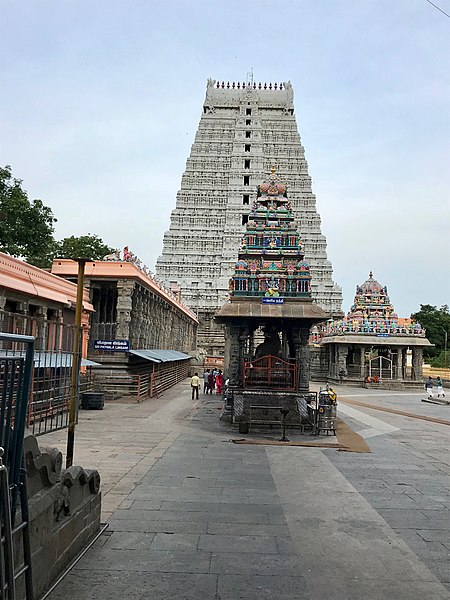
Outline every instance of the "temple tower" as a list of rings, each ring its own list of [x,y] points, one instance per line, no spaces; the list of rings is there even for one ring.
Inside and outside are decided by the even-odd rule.
[[[183,299],[199,316],[199,344],[210,354],[223,354],[224,342],[223,333],[214,321],[213,315],[226,299],[229,279],[234,270],[241,239],[249,216],[250,202],[257,184],[269,173],[273,164],[280,178],[289,181],[289,195],[294,215],[301,224],[300,230],[305,256],[310,266],[312,298],[326,311],[334,313],[341,311],[342,296],[341,288],[332,281],[332,265],[327,257],[325,236],[321,233],[321,223],[311,185],[311,180],[294,113],[293,90],[291,83],[275,84],[238,83],[226,84],[209,79],[201,118],[177,197],[176,208],[172,211],[170,229],[164,234],[163,251],[156,264],[157,276],[167,285],[180,284]]]

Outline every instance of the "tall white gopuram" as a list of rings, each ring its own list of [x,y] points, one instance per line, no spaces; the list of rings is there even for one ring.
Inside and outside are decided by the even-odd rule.
[[[326,239],[322,233],[320,216],[317,211],[307,164],[294,113],[293,89],[291,83],[275,84],[236,83],[226,84],[209,79],[201,118],[171,218],[170,230],[164,234],[163,251],[156,264],[157,276],[168,286],[179,284],[183,301],[199,315],[199,346],[205,348],[210,355],[221,355],[223,348],[223,334],[213,320],[214,312],[227,300],[228,286],[252,202],[256,199],[256,187],[275,165],[278,176],[288,185],[288,194],[299,223],[306,258],[310,264],[312,296],[323,309],[335,313],[341,311],[342,295],[341,288],[332,280],[332,265],[327,258]]]

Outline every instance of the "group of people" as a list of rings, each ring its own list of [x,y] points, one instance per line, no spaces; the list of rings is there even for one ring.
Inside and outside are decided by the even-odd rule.
[[[437,391],[437,397],[445,397],[445,395],[443,387],[443,382],[441,378],[442,377],[437,377],[436,383]],[[428,380],[425,384],[425,389],[428,393],[428,397],[431,398],[434,396],[433,391],[433,380],[431,376],[429,376]]]
[[[224,381],[222,371],[216,368],[212,370],[206,369],[203,375],[203,394],[212,394],[214,391],[218,394],[222,394]],[[192,399],[199,399],[200,379],[198,373],[195,373],[191,380]]]

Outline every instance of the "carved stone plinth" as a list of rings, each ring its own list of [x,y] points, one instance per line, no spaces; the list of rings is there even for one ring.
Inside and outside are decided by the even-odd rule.
[[[25,437],[24,448],[26,460],[29,503],[34,595],[37,599],[46,591],[67,566],[99,531],[101,511],[100,476],[97,470],[86,470],[78,466],[62,469],[62,453],[56,448],[40,448],[36,439],[32,434]],[[18,598],[22,598],[21,591],[19,586]]]

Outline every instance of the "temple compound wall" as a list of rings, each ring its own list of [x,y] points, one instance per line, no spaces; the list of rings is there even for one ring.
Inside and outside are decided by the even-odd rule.
[[[175,294],[162,286],[138,265],[127,260],[87,261],[85,268],[85,285],[89,292],[94,311],[92,318],[88,353],[88,357],[102,366],[92,369],[97,378],[103,373],[105,379],[145,369],[146,359],[137,357],[127,352],[112,352],[96,349],[96,340],[123,341],[129,343],[130,350],[174,350],[185,355],[195,355],[197,328],[198,322],[196,316],[188,307],[181,303]],[[76,279],[77,263],[67,259],[56,259],[52,266],[52,273],[70,279]]]
[[[26,462],[28,495],[30,522],[30,539],[34,598],[40,598],[50,587],[100,530],[101,505],[100,476],[97,470],[73,466],[67,469],[62,468],[63,457],[60,451],[56,448],[39,447],[36,438],[32,435],[27,434],[24,441],[24,450]],[[22,577],[18,581],[17,600],[25,598]],[[23,564],[22,557],[17,555],[17,564]]]
[[[247,220],[252,197],[259,181],[275,166],[280,177],[289,183],[289,194],[294,212],[301,224],[300,234],[303,240],[306,258],[310,264],[312,298],[327,312],[340,313],[342,298],[341,288],[333,282],[332,266],[327,257],[326,239],[321,230],[321,220],[317,210],[304,150],[298,131],[294,109],[293,89],[290,82],[282,84],[226,84],[209,79],[200,122],[177,196],[175,208],[172,213],[170,227],[164,237],[162,254],[156,263],[157,276],[168,285],[176,283],[181,287],[183,300],[199,315],[199,345],[212,355],[223,354],[224,348],[223,330],[213,319],[213,314],[227,299],[229,279],[232,273]]]
[[[49,351],[59,347],[62,337],[60,333],[64,326],[73,326],[75,319],[75,312],[77,293],[77,285],[39,268],[0,252],[0,332],[34,335],[36,339],[36,350]],[[94,309],[90,301],[87,289],[83,296],[82,327],[83,327],[82,356],[86,356],[89,333],[89,317]]]

